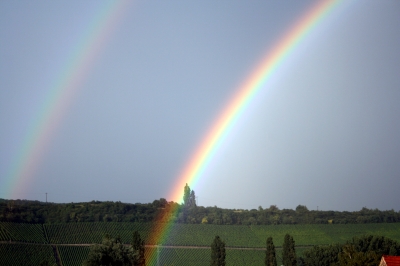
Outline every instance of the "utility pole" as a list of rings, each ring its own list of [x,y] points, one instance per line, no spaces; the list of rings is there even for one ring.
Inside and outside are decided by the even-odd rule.
[[[46,191],[45,195],[46,193],[46,204],[47,202],[47,195],[48,193]]]

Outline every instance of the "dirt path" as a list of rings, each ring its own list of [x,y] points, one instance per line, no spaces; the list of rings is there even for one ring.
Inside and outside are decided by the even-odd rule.
[[[91,246],[95,244],[97,243],[89,244],[90,243],[82,244],[57,244],[37,243],[19,242],[17,241],[0,241],[0,244],[18,244],[35,245],[39,245],[60,246]],[[145,247],[149,247],[156,248],[158,247],[163,248],[171,248],[190,249],[210,249],[210,247],[208,246],[182,246],[162,245],[145,245]],[[227,246],[224,248],[228,249],[237,250],[266,250],[266,248],[248,247],[231,247]],[[294,246],[297,248],[310,248],[313,246]],[[276,247],[275,246],[276,250],[280,250],[283,248],[281,247]],[[125,246],[129,246],[131,244],[125,244]]]

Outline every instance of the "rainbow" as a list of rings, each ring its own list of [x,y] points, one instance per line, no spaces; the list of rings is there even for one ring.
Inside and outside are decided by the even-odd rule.
[[[60,74],[53,86],[49,89],[47,94],[39,111],[34,114],[32,123],[7,174],[0,187],[0,195],[4,195],[8,198],[22,197],[32,181],[32,178],[50,143],[50,139],[55,133],[67,111],[68,108],[78,92],[83,87],[82,84],[89,74],[92,67],[109,39],[111,34],[116,27],[126,11],[130,1],[126,0],[122,1],[106,1],[100,2],[98,10],[95,15],[87,24],[82,33],[81,39],[77,42],[65,61],[65,66],[61,68]]]
[[[130,0],[126,1],[104,1],[101,9],[85,29],[82,39],[76,44],[75,48],[68,57],[59,77],[51,88],[41,108],[34,116],[34,120],[5,179],[2,183],[0,194],[12,199],[17,195],[22,195],[32,180],[35,170],[46,151],[49,141],[59,126],[72,101],[78,92],[89,72],[116,26],[126,10]],[[255,69],[247,80],[237,90],[235,94],[213,124],[201,143],[195,150],[191,158],[182,171],[174,185],[168,198],[176,202],[181,202],[183,195],[183,189],[186,183],[192,187],[202,175],[218,149],[243,113],[261,89],[265,89],[265,85],[284,62],[295,50],[299,43],[342,1],[329,0],[325,1],[318,1],[283,36]],[[150,237],[152,243],[162,244],[168,235],[173,225],[171,221],[154,230]],[[164,217],[174,216],[179,208],[175,206],[161,214]],[[149,263],[154,266],[156,257],[153,249]]]
[[[255,69],[245,83],[238,89],[236,93],[213,124],[213,125],[186,165],[174,186],[169,198],[176,202],[181,202],[183,197],[183,189],[186,183],[193,188],[193,186],[202,175],[207,166],[226,137],[232,129],[238,120],[260,90],[264,89],[267,82],[271,77],[294,51],[296,48],[321,21],[337,6],[340,1],[330,0],[325,1],[317,1],[315,5],[299,19],[289,31],[283,36]],[[162,244],[168,235],[174,223],[170,222],[163,224],[163,228],[154,231],[150,238],[152,242]],[[156,258],[154,250],[150,256],[150,265],[154,265]],[[176,215],[177,208],[169,210],[171,216]]]

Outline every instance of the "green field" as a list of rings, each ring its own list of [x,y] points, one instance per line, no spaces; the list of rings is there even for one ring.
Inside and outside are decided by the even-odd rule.
[[[355,236],[366,234],[382,235],[400,242],[400,223],[378,223],[374,224],[316,224],[294,225],[269,225],[249,226],[227,225],[179,224],[173,225],[166,240],[162,245],[175,246],[209,246],[216,235],[219,235],[225,242],[228,247],[240,247],[263,248],[267,237],[272,236],[276,247],[282,246],[284,235],[287,233],[291,234],[294,238],[296,245],[303,246],[324,245],[336,243],[343,243]],[[47,232],[48,242],[54,244],[63,244],[100,243],[105,233],[115,236],[119,235],[124,243],[129,243],[131,239],[133,231],[137,230],[148,245],[156,245],[161,243],[154,243],[149,239],[149,235],[152,230],[161,230],[162,226],[158,224],[154,225],[147,223],[142,224],[138,223],[70,223],[68,224],[56,224],[44,225],[44,231]]]
[[[57,247],[60,257],[63,266],[81,266],[83,262],[87,257],[89,252],[89,246],[57,246]]]
[[[16,223],[12,223],[0,222],[0,241],[12,241],[32,243],[48,243],[45,234],[43,230],[43,226],[39,224],[30,224]]]
[[[314,245],[325,245],[337,243],[343,243],[355,236],[367,234],[385,236],[400,242],[400,223],[378,223],[376,224],[332,224],[280,225],[241,226],[229,225],[176,224],[172,226],[168,236],[157,254],[161,265],[208,265],[210,258],[210,245],[215,236],[219,235],[225,242],[227,247],[227,265],[263,265],[266,238],[272,236],[276,247],[281,247],[286,233],[291,234],[295,240],[297,254],[300,255],[307,248]],[[129,244],[133,232],[137,230],[145,241],[146,245],[156,245],[161,243],[153,243],[149,238],[151,232],[162,230],[163,224],[139,223],[77,223],[55,224],[29,224],[7,223],[0,222],[0,229],[0,265],[37,265],[43,260],[50,260],[54,263],[57,256],[64,266],[70,266],[81,265],[83,260],[87,257],[89,246],[72,246],[67,244],[87,244],[100,243],[104,235],[120,236],[124,243]],[[154,247],[146,247],[147,255],[149,250]],[[13,260],[12,257],[18,257],[18,260]],[[279,248],[276,255],[280,256]]]
[[[51,263],[55,263],[55,258],[52,247],[49,245],[20,244],[0,244],[0,265],[17,266],[23,265],[28,266],[30,265],[35,266],[39,265],[41,262],[46,261]]]
[[[210,248],[179,248],[161,247],[156,251],[160,265],[182,265],[205,266],[210,264]],[[260,250],[232,249],[227,249],[227,265],[255,265],[262,265],[266,251]],[[63,266],[80,266],[89,253],[89,247],[79,246],[58,246],[58,248]],[[150,249],[155,249],[153,248],[147,247],[145,252],[146,256],[146,261],[150,261],[148,256]]]

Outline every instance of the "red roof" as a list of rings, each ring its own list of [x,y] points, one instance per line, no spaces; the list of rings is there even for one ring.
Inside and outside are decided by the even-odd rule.
[[[393,256],[383,255],[382,260],[381,258],[381,263],[384,259],[384,263],[385,262],[387,266],[400,266],[400,256]]]

